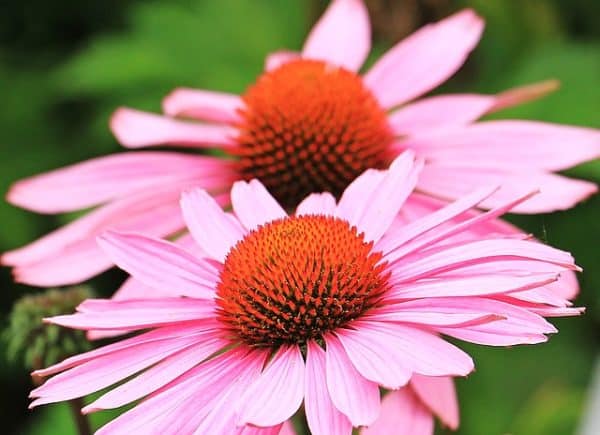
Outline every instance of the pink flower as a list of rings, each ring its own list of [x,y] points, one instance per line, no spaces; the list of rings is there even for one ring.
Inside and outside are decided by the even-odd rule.
[[[121,231],[143,231],[148,235],[163,237],[178,233],[183,227],[176,203],[181,191],[197,185],[218,198],[221,205],[229,202],[226,193],[235,180],[258,178],[286,208],[297,206],[298,201],[310,193],[328,191],[337,197],[350,182],[368,168],[384,169],[401,150],[412,149],[427,160],[418,185],[420,192],[447,200],[459,198],[481,184],[500,184],[504,187],[479,205],[490,208],[524,192],[541,188],[541,193],[531,200],[515,207],[512,212],[533,213],[569,208],[595,191],[596,185],[551,173],[599,156],[600,136],[596,130],[528,121],[477,121],[484,114],[540,96],[552,89],[552,83],[530,86],[496,95],[458,94],[417,99],[455,74],[477,43],[483,30],[483,20],[469,9],[423,28],[396,45],[362,76],[357,73],[370,50],[370,26],[366,10],[361,0],[334,0],[307,38],[301,53],[279,52],[268,56],[265,73],[241,96],[202,90],[178,89],[164,99],[164,116],[125,108],[117,110],[110,123],[117,140],[130,149],[160,145],[184,147],[191,151],[218,149],[231,158],[212,157],[190,153],[158,151],[129,152],[96,159],[17,182],[8,193],[10,203],[41,213],[59,213],[99,206],[84,217],[24,247],[4,254],[2,263],[13,266],[16,280],[39,286],[65,285],[83,281],[111,267],[111,262],[96,246],[94,238],[109,227]]]
[[[474,225],[496,217],[532,196],[526,195],[455,225],[443,225],[489,196],[495,189],[484,187],[407,226],[391,225],[414,188],[423,163],[406,151],[385,171],[368,170],[348,186],[338,203],[330,193],[311,194],[290,217],[259,181],[235,182],[231,193],[233,213],[226,212],[204,189],[185,191],[181,201],[182,213],[191,235],[207,256],[201,257],[173,243],[136,234],[109,232],[99,238],[100,245],[117,265],[148,286],[169,293],[169,297],[123,301],[89,300],[80,305],[76,314],[49,318],[47,322],[79,329],[147,331],[69,359],[33,374],[43,376],[60,373],[32,392],[33,406],[80,397],[122,382],[84,408],[84,413],[119,407],[144,397],[143,401],[101,429],[100,433],[126,432],[185,433],[279,433],[282,424],[296,414],[303,402],[312,434],[350,434],[353,427],[373,425],[389,401],[415,392],[404,390],[380,402],[380,387],[396,390],[423,376],[465,376],[474,369],[469,355],[440,337],[444,335],[475,343],[499,346],[544,342],[555,329],[543,316],[580,314],[546,287],[565,271],[579,270],[570,254],[534,241],[516,237],[488,237],[475,241],[462,239],[460,234]]]

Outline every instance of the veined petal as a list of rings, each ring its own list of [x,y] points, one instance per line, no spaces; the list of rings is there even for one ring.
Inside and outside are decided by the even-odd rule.
[[[309,341],[307,345],[305,387],[305,400],[304,398],[306,417],[312,435],[349,435],[352,431],[352,426],[348,418],[337,409],[332,402],[327,388],[326,379],[326,361],[325,353],[321,347],[314,341]]]
[[[413,149],[429,160],[448,166],[462,166],[466,167],[504,169],[513,173],[532,169],[554,171],[566,169],[580,163],[600,157],[600,130],[532,121],[518,120],[499,120],[482,122],[440,131],[434,130],[415,134],[400,143],[402,147]]]
[[[94,159],[21,180],[13,185],[7,195],[7,200],[17,206],[42,213],[57,213],[81,209],[99,204],[115,198],[120,198],[143,189],[190,180],[195,180],[207,188],[224,185],[232,180],[233,172],[229,164],[221,159],[167,152],[128,152]]]
[[[177,88],[163,99],[163,110],[166,115],[173,117],[186,117],[221,123],[234,123],[239,121],[238,111],[243,105],[241,98],[237,95],[220,92],[183,88]]]
[[[215,313],[215,306],[213,300],[206,300],[186,298],[163,298],[160,299],[116,301],[106,300],[88,300],[78,307],[79,312],[75,314],[56,316],[44,320],[50,323],[78,329],[140,329],[175,324],[179,322],[207,320],[214,319]]]
[[[327,348],[326,353],[326,365],[327,387],[332,401],[337,409],[347,416],[353,426],[367,426],[373,423],[379,414],[380,400],[379,389],[377,384],[366,379],[359,373],[352,363],[338,338],[330,333],[324,336]]]
[[[439,273],[448,272],[472,265],[490,263],[495,261],[514,260],[536,261],[550,264],[546,272],[552,273],[555,269],[553,265],[561,267],[567,270],[576,270],[572,256],[568,253],[534,241],[510,239],[492,239],[460,243],[446,247],[441,247],[435,250],[426,251],[417,258],[409,257],[410,261],[403,260],[392,268],[392,276],[391,283],[399,283],[418,278],[432,277]]]
[[[369,320],[361,320],[353,323],[356,329],[360,330],[361,334],[369,334],[369,337],[378,337],[383,342],[387,342],[390,347],[403,356],[404,363],[414,372],[430,376],[467,376],[474,368],[474,364],[469,355],[455,346],[439,337],[435,333],[409,326]],[[463,328],[455,328],[460,330]]]
[[[259,180],[254,179],[249,182],[243,181],[239,181],[234,184],[231,193],[231,198],[233,209],[237,217],[247,230],[254,230],[259,226],[274,220],[287,217],[287,213],[271,195]]]
[[[106,254],[120,267],[145,284],[159,290],[165,287],[181,295],[197,298],[212,299],[219,277],[218,272],[213,265],[194,256],[171,242],[158,239],[154,239],[140,235],[118,233],[108,231],[98,238],[98,242]]]
[[[110,121],[111,130],[119,142],[127,148],[136,148],[161,145],[174,145],[184,147],[229,147],[236,146],[235,138],[238,130],[230,126],[204,124],[180,121],[159,115],[126,108],[120,108],[113,115]]]
[[[397,389],[407,384],[412,374],[412,369],[407,365],[403,354],[384,340],[382,340],[380,335],[371,333],[371,331],[358,331],[338,329],[336,335],[356,369],[367,379],[389,389]]]
[[[520,213],[540,213],[568,209],[597,191],[597,187],[595,183],[568,178],[561,175],[532,170],[516,172],[499,169],[453,166],[449,166],[438,163],[433,163],[425,166],[418,180],[418,188],[423,192],[436,196],[448,199],[458,198],[472,191],[473,186],[480,185],[498,184],[502,186],[494,195],[481,203],[483,208],[492,208],[497,206],[529,191],[541,190],[536,196],[514,208],[511,212]]]
[[[445,81],[459,69],[479,40],[484,26],[484,21],[471,10],[467,9],[451,16],[437,23],[425,26],[399,43],[378,60],[365,76],[365,82],[373,92],[383,107],[388,108],[402,104],[429,91]]]
[[[240,401],[239,420],[239,425],[250,424],[263,427],[276,425],[290,418],[300,407],[304,394],[305,372],[304,362],[300,350],[297,346],[291,346],[286,348],[282,348],[273,358],[260,376],[247,390]]]
[[[367,10],[362,0],[333,0],[326,11],[313,28],[307,38],[302,51],[302,57],[321,60],[355,71],[361,67],[370,50],[370,24]]]
[[[351,225],[356,225],[359,231],[365,233],[365,241],[378,241],[391,225],[406,199],[410,194],[417,182],[417,177],[423,166],[423,162],[415,159],[413,152],[405,152],[393,162],[371,197],[367,198],[362,197],[362,202],[369,202],[363,213],[355,222],[349,221]]]
[[[496,100],[493,96],[473,94],[447,94],[422,99],[401,108],[389,115],[388,120],[393,131],[398,135],[404,135],[417,134],[422,131],[426,132],[432,130],[445,128],[468,124],[480,118],[494,106]]]
[[[214,259],[222,263],[230,250],[238,241],[242,239],[245,233],[244,229],[234,216],[226,214],[215,200],[205,191],[201,189],[194,189],[183,193],[181,197],[181,208],[186,225],[194,238],[201,248]]]

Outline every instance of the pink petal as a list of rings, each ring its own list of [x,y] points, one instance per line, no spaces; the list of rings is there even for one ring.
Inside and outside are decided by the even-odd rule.
[[[297,216],[306,215],[324,215],[335,216],[336,212],[336,201],[334,196],[327,192],[322,193],[313,193],[306,197],[298,206],[295,213]]]
[[[361,67],[370,50],[370,23],[367,9],[361,0],[333,0],[323,15],[312,29],[305,42],[302,52],[302,57],[321,60],[355,71]]]
[[[56,316],[44,320],[50,323],[78,329],[141,329],[173,324],[180,322],[214,319],[215,313],[215,306],[213,301],[187,298],[164,298],[160,299],[117,301],[105,300],[88,300],[81,305],[77,314]]]
[[[97,434],[118,433],[192,433],[210,411],[221,392],[226,391],[240,378],[246,378],[249,372],[256,372],[264,360],[264,353],[260,352],[248,353],[248,349],[243,346],[223,353],[199,365],[151,395],[132,409],[119,416],[99,430]]]
[[[380,435],[384,434],[407,435],[433,435],[434,431],[434,421],[431,412],[423,405],[410,388],[407,387],[400,390],[390,392],[384,396],[381,406],[381,411],[379,417],[373,424],[368,427],[361,429],[360,435]]]
[[[369,206],[369,201],[365,200],[372,196],[386,175],[386,171],[372,169],[368,169],[347,186],[341,197],[337,207],[336,215],[346,220],[353,225],[356,225],[362,215]]]
[[[112,264],[96,244],[96,236],[111,228],[126,232],[135,232],[143,230],[149,236],[165,236],[182,229],[184,225],[177,202],[180,190],[188,184],[180,184],[141,193],[106,205],[24,247],[5,253],[2,257],[2,263],[17,266],[14,271],[17,280],[34,285],[46,286],[63,285],[77,283],[109,268]]]
[[[233,209],[237,217],[247,230],[254,230],[259,226],[274,220],[287,217],[287,213],[271,195],[260,181],[254,179],[249,182],[241,181],[234,183],[231,193],[231,198]]]
[[[366,333],[363,331],[358,331],[338,329],[336,335],[343,347],[352,363],[359,373],[367,379],[389,389],[396,389],[406,385],[412,374],[412,370],[408,366],[402,352],[397,352],[396,349],[378,335]]]
[[[371,425],[378,417],[380,406],[380,398],[378,385],[364,378],[355,368],[338,338],[331,334],[327,334],[324,338],[327,346],[326,355],[326,365],[327,387],[332,401],[337,409],[347,416],[353,426]]]
[[[474,310],[471,312],[462,312],[460,313],[450,312],[444,307],[436,307],[434,302],[424,307],[422,306],[415,307],[410,303],[413,301],[405,301],[392,304],[377,308],[364,315],[363,319],[380,322],[390,322],[395,323],[420,325],[426,327],[464,327],[501,320],[503,317],[493,313],[487,313],[480,310]]]
[[[455,235],[467,231],[471,228],[476,227],[480,224],[486,222],[493,220],[513,209],[520,204],[526,201],[538,192],[531,192],[514,199],[512,201],[490,210],[485,213],[479,214],[455,225],[451,225],[425,235],[396,249],[392,252],[386,255],[385,259],[391,263],[402,257],[414,252],[421,251],[427,248],[434,246],[438,243],[446,241]]]
[[[236,95],[220,92],[183,88],[177,88],[164,98],[162,106],[165,114],[171,117],[187,117],[202,120],[220,123],[235,123],[239,121],[238,111],[243,105],[240,97]]]
[[[202,336],[184,337],[166,341],[145,343],[110,354],[104,357],[91,360],[49,379],[41,386],[32,391],[31,397],[39,398],[31,405],[36,406],[41,404],[61,401],[83,396],[99,390],[126,378],[192,345],[199,344],[202,340]]]
[[[414,154],[410,152],[405,152],[397,158],[393,162],[371,197],[363,197],[360,201],[368,204],[360,218],[355,222],[350,221],[351,225],[356,225],[359,231],[365,233],[365,241],[378,241],[391,225],[406,199],[412,191],[417,182],[417,177],[423,166],[423,161],[414,161]]]
[[[140,190],[172,183],[179,183],[186,180],[196,180],[200,184],[208,188],[225,184],[234,176],[229,164],[222,159],[165,152],[139,152],[137,153],[123,153],[94,159],[19,181],[12,186],[7,195],[7,200],[17,206],[42,213],[56,213],[75,210],[96,205],[115,198],[120,198]]]
[[[386,301],[392,301],[398,299],[410,299],[452,296],[456,297],[473,296],[482,296],[520,291],[543,286],[556,281],[558,276],[554,273],[534,273],[524,276],[500,274],[478,274],[472,273],[465,276],[443,276],[422,281],[412,282],[394,286],[386,296]]]
[[[283,422],[291,417],[299,408],[302,402],[304,394],[305,372],[304,362],[300,350],[297,346],[290,346],[281,348],[258,378],[247,390],[240,401],[239,420],[240,425],[249,424],[260,426],[273,426]]]
[[[468,124],[478,119],[491,109],[495,103],[495,98],[492,96],[472,94],[448,94],[426,98],[415,102],[401,108],[389,115],[388,120],[394,132],[398,135],[416,134],[432,130]]]
[[[180,121],[159,115],[126,108],[120,108],[112,116],[110,123],[111,130],[119,142],[127,148],[135,148],[162,145],[174,145],[184,147],[204,147],[211,146],[229,147],[236,146],[235,138],[238,130],[229,126],[204,124]]]
[[[408,257],[393,267],[391,283],[393,284],[421,278],[431,277],[439,273],[450,271],[473,265],[491,263],[495,261],[514,260],[536,261],[549,264],[546,272],[550,273],[556,270],[553,265],[566,269],[576,269],[572,256],[568,253],[537,242],[512,239],[491,239],[460,243],[452,246],[439,248],[431,253],[425,253],[419,258]]]
[[[174,339],[186,336],[194,336],[200,334],[204,334],[207,326],[200,323],[195,324],[186,324],[170,326],[157,329],[129,338],[68,358],[59,363],[41,370],[37,370],[32,373],[33,376],[46,376],[63,371],[70,368],[88,361],[102,357],[106,355],[142,344],[147,343]]]
[[[548,80],[540,82],[513,88],[505,91],[497,95],[495,105],[488,111],[493,112],[498,111],[506,108],[515,106],[544,97],[546,95],[557,90],[560,86],[560,82],[557,80]]]
[[[429,91],[445,81],[459,69],[479,40],[484,26],[483,20],[471,10],[464,10],[434,24],[427,25],[399,43],[384,55],[369,71],[365,76],[365,83],[370,87],[382,106],[388,108],[404,103]]]
[[[96,412],[100,410],[117,408],[150,394],[172,381],[197,365],[214,353],[227,346],[228,342],[217,336],[209,337],[201,343],[197,343],[169,356],[136,377],[106,393],[84,408],[81,412],[86,413]],[[208,333],[214,335],[213,330]]]
[[[419,154],[434,162],[438,162],[446,166],[461,166],[477,168],[493,168],[516,172],[531,170],[535,169],[553,171],[566,169],[583,162],[595,159],[600,157],[600,130],[521,120],[499,120],[478,123],[442,131],[433,131],[418,133],[401,142],[401,147],[417,150]]]
[[[424,214],[405,224],[392,226],[383,239],[376,244],[375,250],[380,251],[387,254],[394,250],[402,247],[407,243],[427,232],[437,228],[442,225],[465,213],[498,190],[498,186],[484,186],[467,195],[461,197],[450,204],[436,205],[429,210],[426,210]]]
[[[183,193],[181,197],[181,208],[186,224],[194,239],[207,254],[212,258],[222,263],[230,250],[244,236],[245,232],[240,223],[233,216],[226,214],[215,200],[205,191],[201,189],[194,189]]]
[[[458,401],[453,380],[451,377],[429,377],[416,374],[411,379],[410,386],[420,400],[451,430],[457,430],[459,425],[459,416]]]
[[[300,58],[300,53],[295,52],[291,51],[286,51],[282,50],[282,51],[273,52],[268,55],[265,60],[265,71],[270,71],[276,69],[282,65],[286,63]]]
[[[593,183],[569,178],[559,175],[531,170],[529,171],[515,172],[498,169],[449,166],[438,164],[430,164],[425,166],[419,178],[418,188],[422,191],[433,195],[449,199],[458,198],[472,191],[473,187],[479,185],[499,184],[503,187],[486,201],[482,202],[481,207],[492,208],[510,200],[528,191],[540,189],[540,193],[511,211],[517,213],[540,213],[568,209],[597,191],[597,186]]]
[[[171,242],[139,235],[119,233],[108,231],[98,238],[98,242],[103,250],[116,265],[125,270],[141,282],[158,290],[168,288],[171,294],[207,299],[213,299],[219,275],[214,266],[203,260],[194,256]]]
[[[346,416],[339,411],[335,407],[329,395],[326,384],[326,370],[325,353],[321,347],[314,341],[309,341],[307,345],[305,387],[305,411],[308,424],[312,435],[346,435],[351,433],[352,429],[352,425]]]
[[[376,340],[387,342],[390,350],[402,354],[405,365],[413,372],[431,376],[467,376],[474,368],[473,362],[469,355],[431,332],[427,332],[416,327],[380,322],[361,320],[352,324],[360,334],[364,334],[365,339]]]

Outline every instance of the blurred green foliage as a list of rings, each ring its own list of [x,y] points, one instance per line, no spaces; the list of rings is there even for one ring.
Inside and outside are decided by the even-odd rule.
[[[174,87],[185,86],[240,92],[260,73],[266,53],[283,48],[298,49],[322,1],[244,0],[63,1],[50,3],[30,0],[5,6],[0,14],[0,79],[3,105],[0,111],[0,184],[5,191],[14,180],[76,161],[119,150],[106,125],[111,112],[120,105],[159,111],[161,98]],[[572,434],[579,420],[594,357],[598,355],[600,312],[600,270],[597,252],[600,240],[599,201],[597,197],[572,210],[551,215],[511,217],[512,221],[544,240],[573,252],[585,271],[579,304],[588,306],[588,313],[582,318],[556,320],[561,333],[542,346],[492,349],[460,344],[474,355],[478,370],[467,379],[458,381],[462,413],[461,434]],[[449,2],[447,13],[471,5],[488,20],[482,43],[460,73],[443,87],[443,91],[495,92],[511,87],[550,78],[561,80],[562,89],[542,100],[499,113],[493,117],[515,117],[600,127],[600,33],[594,18],[600,14],[600,3],[583,0],[464,0]],[[4,388],[0,406],[11,419],[4,421],[6,433],[75,433],[66,404],[50,406],[25,414],[30,384],[24,371],[0,358],[0,381]],[[37,216],[1,203],[0,251],[16,247],[60,224],[65,218]],[[3,325],[13,302],[30,288],[13,284],[6,269],[2,270],[1,314]],[[110,294],[121,275],[113,270],[92,282],[100,293]],[[582,177],[600,180],[600,161],[570,171]],[[380,53],[396,41],[375,40],[375,53]],[[112,417],[114,412],[92,417],[96,426]]]

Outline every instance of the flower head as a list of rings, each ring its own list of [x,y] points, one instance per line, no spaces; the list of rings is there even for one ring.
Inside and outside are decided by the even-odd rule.
[[[89,300],[80,305],[76,314],[49,318],[48,322],[78,329],[150,331],[66,360],[34,374],[43,376],[61,372],[31,393],[36,405],[78,397],[126,380],[83,409],[87,412],[118,407],[141,398],[145,400],[104,427],[101,433],[132,430],[186,433],[240,433],[251,429],[275,434],[303,405],[312,434],[351,434],[352,427],[373,425],[380,414],[380,388],[399,389],[416,376],[465,376],[474,368],[470,356],[441,337],[445,335],[481,344],[501,345],[543,342],[555,329],[542,316],[580,313],[548,288],[563,271],[578,270],[569,254],[529,239],[502,237],[465,240],[460,235],[471,226],[493,218],[532,196],[525,196],[455,225],[444,225],[494,192],[496,188],[484,188],[408,225],[391,225],[415,186],[423,163],[408,151],[395,160],[388,171],[369,170],[348,186],[337,203],[330,193],[312,194],[302,201],[290,217],[259,181],[236,182],[232,191],[233,214],[224,211],[205,190],[195,189],[184,193],[180,204],[188,229],[205,256],[197,255],[173,243],[140,235],[110,232],[98,240],[110,259],[146,285],[169,292],[169,297],[120,301]],[[535,291],[538,302],[530,302]]]
[[[487,113],[536,98],[553,89],[553,83],[520,88],[496,95],[460,94],[420,98],[456,73],[477,43],[483,31],[483,20],[469,9],[424,27],[394,46],[363,74],[358,73],[370,50],[370,23],[362,0],[334,0],[310,32],[300,53],[280,52],[268,56],[264,73],[240,96],[224,93],[181,88],[168,95],[163,102],[164,116],[125,108],[117,110],[111,120],[112,132],[125,147],[134,149],[165,144],[191,150],[218,149],[229,156],[224,158],[165,151],[130,152],[99,158],[17,182],[8,193],[9,202],[41,213],[58,213],[100,206],[82,218],[26,246],[3,255],[2,263],[15,267],[16,280],[45,287],[80,282],[108,268],[112,262],[97,248],[94,238],[104,230],[141,231],[159,237],[176,234],[183,229],[177,204],[180,192],[193,186],[203,187],[225,205],[230,201],[226,194],[235,180],[259,179],[286,209],[292,208],[309,193],[328,191],[338,198],[351,181],[368,168],[383,169],[404,150],[412,150],[426,160],[417,190],[431,197],[451,200],[469,193],[473,186],[500,184],[502,188],[481,202],[480,207],[493,208],[525,192],[541,188],[541,194],[516,206],[512,212],[533,213],[569,208],[597,190],[595,184],[552,173],[600,156],[600,133],[591,129],[516,120],[475,122]]]

